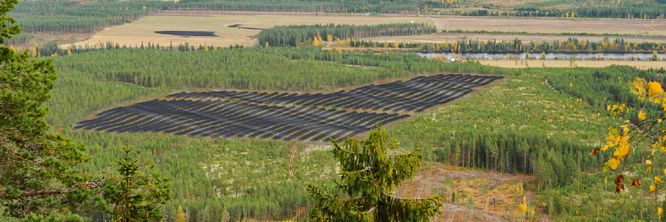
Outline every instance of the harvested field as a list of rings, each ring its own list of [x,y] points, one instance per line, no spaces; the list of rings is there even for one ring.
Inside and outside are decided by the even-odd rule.
[[[111,109],[98,114],[95,119],[80,122],[75,128],[113,132],[139,132],[146,131],[209,137],[244,137],[304,141],[323,141],[351,137],[374,128],[378,124],[382,125],[410,116],[403,111],[422,111],[430,107],[446,103],[472,92],[472,88],[490,83],[502,77],[493,76],[458,75],[439,75],[427,77],[419,77],[409,80],[376,85],[370,85],[351,90],[325,94],[319,93],[265,93],[244,91],[188,92],[172,94],[168,99],[147,101],[130,106]]]
[[[581,67],[587,67],[594,68],[607,67],[613,65],[622,65],[635,67],[641,69],[655,69],[666,68],[666,61],[620,61],[598,60],[577,60],[573,61],[565,60],[479,60],[480,64],[508,68],[522,68],[531,67],[535,68],[544,67],[562,68]]]
[[[245,14],[241,15],[235,14],[228,15],[202,16],[148,16],[131,23],[107,28],[86,40],[71,44],[65,44],[60,47],[69,47],[73,45],[80,47],[88,46],[92,47],[109,42],[116,43],[130,47],[137,47],[144,43],[158,44],[163,46],[184,44],[195,45],[210,45],[222,47],[227,47],[231,45],[256,45],[256,40],[254,36],[262,29],[280,25],[315,24],[371,24],[421,22],[431,22],[427,19],[416,17],[400,17],[356,15],[297,15]],[[187,37],[163,35],[154,32],[164,30],[182,30],[214,32],[219,37]]]
[[[389,42],[403,42],[426,43],[453,42],[464,38],[483,41],[487,40],[510,41],[517,39],[524,41],[546,42],[559,41],[565,41],[571,38],[575,38],[579,40],[584,40],[597,42],[603,40],[604,36],[596,35],[592,36],[588,35],[535,34],[495,34],[473,33],[444,33],[438,33],[421,35],[405,36],[391,36],[366,38],[360,39],[366,41]],[[642,42],[666,43],[666,36],[624,36],[622,38],[626,41],[631,42],[644,43]],[[607,38],[613,40],[619,36],[610,36]]]
[[[431,17],[431,20],[442,30],[490,31],[511,32],[544,33],[575,33],[606,34],[610,33],[617,34],[644,35],[658,35],[662,36],[666,35],[666,20],[660,19],[647,20],[637,19],[572,19],[556,18],[492,17],[475,17],[453,16],[448,16],[444,17]]]

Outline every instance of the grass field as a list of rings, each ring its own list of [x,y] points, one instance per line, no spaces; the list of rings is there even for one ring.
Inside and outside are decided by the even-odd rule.
[[[135,47],[140,46],[142,42],[146,44],[151,43],[167,46],[171,43],[175,46],[186,43],[190,45],[210,45],[224,47],[232,45],[255,45],[257,40],[253,37],[260,31],[255,29],[268,28],[278,25],[303,24],[370,24],[393,23],[430,22],[425,18],[407,17],[347,15],[348,16],[282,15],[259,14],[255,15],[242,15],[232,14],[230,15],[200,16],[147,16],[132,23],[107,28],[84,41],[73,43],[79,47],[87,45],[92,46],[109,42]],[[219,37],[183,37],[168,35],[156,34],[155,31],[214,31]],[[241,28],[226,27],[232,25],[240,25]],[[67,47],[73,44],[66,44],[61,47]]]
[[[666,68],[666,61],[620,61],[598,60],[577,60],[573,61],[565,60],[479,60],[480,63],[484,65],[494,66],[506,68],[524,68],[528,67],[535,68],[545,67],[556,68],[568,68],[583,67],[594,68],[607,67],[613,65],[623,65],[635,67],[641,69],[655,69]]]

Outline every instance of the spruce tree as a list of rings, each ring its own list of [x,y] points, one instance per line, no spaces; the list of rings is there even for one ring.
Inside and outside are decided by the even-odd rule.
[[[412,177],[418,169],[422,160],[422,154],[419,149],[415,149],[408,153],[397,152],[397,141],[390,139],[387,131],[379,128],[370,132],[368,140],[362,141],[354,139],[347,139],[341,143],[333,142],[333,153],[340,166],[340,179],[333,188],[321,188],[309,185],[308,190],[313,198],[314,205],[311,210],[310,216],[317,221],[425,221],[439,213],[442,202],[442,198],[438,196],[422,199],[404,199],[393,195],[391,190],[402,182]]]

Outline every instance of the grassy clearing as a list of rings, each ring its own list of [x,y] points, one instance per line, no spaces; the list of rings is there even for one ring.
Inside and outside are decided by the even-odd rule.
[[[629,66],[641,69],[658,69],[666,67],[666,61],[622,61],[600,60],[576,60],[572,61],[568,60],[479,60],[480,64],[486,65],[507,68],[540,68],[544,67],[553,68],[574,68],[578,67],[597,68],[610,67],[608,66],[616,65]]]
[[[428,22],[426,18],[391,16],[335,15],[326,16],[306,15],[268,15],[264,14],[252,15],[232,15],[202,16],[148,16],[131,23],[107,28],[86,40],[71,44],[61,45],[66,48],[74,44],[78,47],[89,46],[111,42],[134,47],[138,47],[142,44],[152,43],[167,46],[171,44],[175,46],[186,43],[190,45],[210,45],[224,47],[232,45],[256,45],[255,35],[261,30],[247,29],[245,28],[268,28],[278,25],[323,24],[376,24],[391,23]],[[219,37],[184,37],[156,34],[155,31],[166,31],[164,30],[185,31],[214,31]],[[227,26],[240,24],[242,28],[227,27]]]
[[[402,185],[395,193],[399,196],[409,198],[416,198],[434,195],[443,195],[446,203],[444,213],[435,218],[436,221],[459,221],[471,218],[475,221],[494,221],[506,219],[518,219],[516,206],[522,201],[523,194],[534,198],[534,191],[524,190],[524,184],[530,182],[533,178],[529,176],[520,174],[516,175],[499,173],[455,167],[437,163],[433,163],[424,167],[416,176]]]

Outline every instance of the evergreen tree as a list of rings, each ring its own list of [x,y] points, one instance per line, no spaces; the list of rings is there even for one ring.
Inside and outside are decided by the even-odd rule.
[[[139,162],[130,155],[132,148],[124,147],[124,157],[118,163],[118,171],[120,177],[113,178],[104,184],[103,195],[105,199],[112,209],[113,221],[123,222],[144,221],[160,221],[162,218],[162,212],[161,205],[170,199],[170,189],[164,178],[156,174],[147,174],[140,169]]]
[[[308,190],[314,198],[314,205],[311,211],[311,216],[317,221],[426,221],[431,217],[438,214],[442,201],[441,197],[437,196],[424,199],[405,199],[392,195],[391,189],[415,174],[422,160],[422,153],[418,148],[408,153],[402,153],[394,152],[398,146],[397,141],[390,139],[387,131],[380,128],[370,132],[367,141],[360,141],[353,139],[348,139],[341,143],[334,142],[333,154],[340,164],[340,180],[333,189],[329,188],[320,189],[314,186],[309,186]]]
[[[51,218],[70,218],[79,218],[70,214],[69,209],[77,209],[89,195],[94,184],[87,182],[80,172],[74,170],[76,166],[87,159],[83,147],[75,144],[58,134],[52,132],[45,119],[46,110],[44,103],[49,100],[51,90],[56,76],[54,67],[50,61],[32,59],[26,52],[18,53],[6,46],[6,41],[21,30],[13,24],[15,20],[5,15],[13,9],[18,0],[0,0],[0,209],[4,208],[4,215],[21,218],[28,216],[33,220],[41,220],[39,215],[47,215]]]

